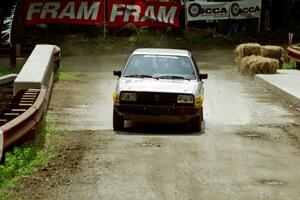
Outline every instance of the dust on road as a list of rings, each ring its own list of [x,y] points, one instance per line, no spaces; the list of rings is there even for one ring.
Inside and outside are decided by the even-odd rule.
[[[234,66],[231,49],[211,50],[194,53],[201,70],[209,74],[209,78],[205,83],[205,129],[202,133],[192,134],[186,132],[184,126],[171,127],[160,125],[146,125],[132,124],[123,132],[112,132],[112,106],[111,93],[117,80],[112,75],[112,69],[122,66],[128,56],[92,56],[63,58],[63,67],[79,72],[80,81],[67,80],[58,82],[55,86],[50,106],[49,115],[58,127],[71,130],[72,134],[68,136],[59,156],[47,167],[40,170],[31,177],[26,178],[14,191],[17,196],[26,199],[125,199],[204,199],[208,200],[223,199],[299,199],[300,167],[300,113],[273,94],[251,81],[238,76]]]

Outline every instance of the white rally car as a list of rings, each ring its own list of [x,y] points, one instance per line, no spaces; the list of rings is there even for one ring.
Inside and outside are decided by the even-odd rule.
[[[114,106],[113,113],[113,126],[114,130],[122,130],[124,127],[124,120],[139,122],[165,123],[169,124],[182,123],[190,123],[191,131],[200,131],[203,118],[203,102],[204,96],[203,79],[207,79],[208,74],[200,74],[197,66],[192,57],[191,53],[186,50],[149,48],[135,50],[130,56],[126,65],[122,71],[114,71],[114,75],[120,77],[113,95]]]

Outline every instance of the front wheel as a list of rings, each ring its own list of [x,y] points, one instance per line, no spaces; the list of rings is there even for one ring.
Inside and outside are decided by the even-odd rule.
[[[119,131],[123,129],[124,129],[124,120],[122,116],[114,109],[113,114],[113,128],[115,131]]]
[[[198,115],[193,117],[190,122],[190,127],[192,132],[197,132],[201,131],[201,123],[203,120],[203,107],[201,107],[199,117]]]

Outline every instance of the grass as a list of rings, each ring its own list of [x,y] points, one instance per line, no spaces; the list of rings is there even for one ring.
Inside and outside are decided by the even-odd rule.
[[[80,77],[78,77],[79,73],[78,72],[68,71],[64,70],[63,67],[60,67],[56,73],[55,72],[55,76],[54,80],[56,81],[63,80],[76,80]]]
[[[9,190],[15,186],[22,176],[30,174],[34,172],[37,167],[43,166],[47,164],[55,155],[55,148],[61,144],[63,136],[61,136],[62,138],[54,144],[52,144],[50,148],[45,148],[47,142],[52,136],[57,135],[65,135],[60,133],[61,131],[56,130],[50,121],[45,122],[35,140],[27,143],[19,147],[15,147],[11,152],[6,152],[6,162],[4,166],[0,166],[0,199],[8,199],[7,197]]]
[[[291,60],[290,61],[283,63],[282,69],[296,69],[297,67],[297,63],[295,61]]]
[[[3,76],[7,75],[8,74],[16,74],[20,72],[18,71],[20,71],[22,67],[21,65],[17,65],[17,66],[16,68],[2,67],[1,65],[0,70],[0,77]]]

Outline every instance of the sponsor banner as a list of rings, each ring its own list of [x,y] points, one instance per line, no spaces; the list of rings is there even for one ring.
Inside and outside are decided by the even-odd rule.
[[[108,27],[118,27],[123,26],[129,23],[131,23],[137,26],[145,26],[160,27],[165,26],[163,27],[169,26],[180,27],[179,18],[180,10],[183,6],[179,3],[171,2],[147,2],[140,0],[135,1],[127,0],[108,0],[108,14],[107,23]]]
[[[241,1],[231,2],[230,9],[230,19],[241,19],[256,18],[260,18],[261,12],[261,0],[250,0],[246,1]]]
[[[104,8],[103,0],[83,0],[85,1],[79,0],[25,0],[24,8],[25,10],[25,24],[29,25],[38,24],[56,23],[73,24],[103,24]]]
[[[227,2],[204,2],[200,0],[196,0],[192,2],[187,1],[186,5],[187,19],[189,21],[208,20],[228,19],[229,17],[229,5],[231,5]]]

